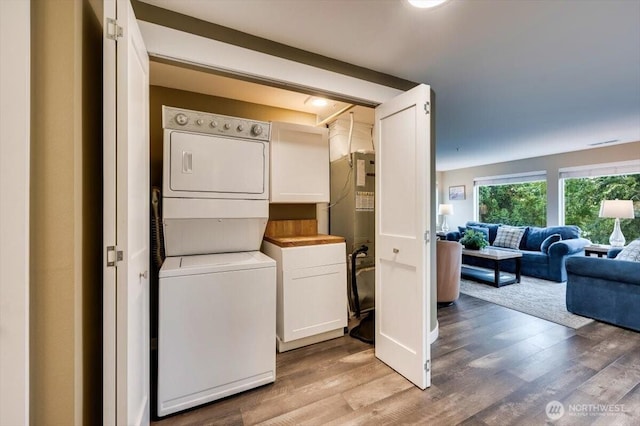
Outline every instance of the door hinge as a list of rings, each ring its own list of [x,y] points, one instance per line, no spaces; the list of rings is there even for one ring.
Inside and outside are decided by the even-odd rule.
[[[429,114],[430,112],[430,103],[427,101],[424,105],[425,114]]]
[[[118,250],[117,246],[107,246],[107,266],[110,267],[115,267],[117,266],[117,262],[119,262],[123,260],[123,252],[122,250]]]
[[[117,20],[110,18],[106,18],[106,36],[108,39],[115,40],[118,38],[123,36],[123,27],[119,26]]]
[[[424,365],[424,368],[426,372],[430,372],[430,360],[427,360]]]
[[[428,230],[424,232],[424,241],[427,243],[431,242],[430,241],[430,231]]]

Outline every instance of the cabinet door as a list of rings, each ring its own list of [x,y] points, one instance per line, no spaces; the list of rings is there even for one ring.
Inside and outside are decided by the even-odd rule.
[[[270,146],[271,174],[270,201],[274,203],[312,203],[329,202],[330,196],[329,171],[329,154],[328,129],[287,123],[273,122],[272,127],[272,134]]]
[[[286,342],[342,328],[347,325],[346,274],[346,264],[339,264],[300,269],[296,269],[283,272],[283,291],[285,308],[284,315],[284,335],[280,337]]]

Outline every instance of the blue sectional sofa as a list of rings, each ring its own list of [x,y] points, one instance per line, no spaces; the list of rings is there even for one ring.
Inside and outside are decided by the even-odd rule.
[[[512,251],[516,250],[522,252],[521,265],[521,274],[553,281],[562,282],[567,281],[567,274],[565,264],[567,258],[574,256],[584,256],[584,248],[590,241],[580,237],[581,230],[578,226],[526,227],[524,234],[517,249],[498,247],[493,246],[500,224],[495,224],[469,221],[464,227],[459,227],[458,231],[446,233],[446,240],[459,241],[466,229],[486,230],[486,237],[494,249]],[[464,259],[465,264],[493,269],[492,261],[480,258],[470,257]],[[506,260],[501,265],[501,270],[508,272],[515,272],[515,260]]]
[[[566,304],[568,312],[639,331],[640,331],[640,262],[614,259],[621,249],[613,249],[608,254],[609,258],[583,257],[573,257],[567,260],[566,265],[568,277],[566,295]]]

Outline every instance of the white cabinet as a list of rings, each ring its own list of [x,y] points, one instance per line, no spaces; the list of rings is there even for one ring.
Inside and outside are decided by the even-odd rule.
[[[264,240],[262,251],[277,262],[277,298],[276,323],[277,345],[279,352],[285,351],[337,337],[342,336],[347,325],[346,262],[345,243],[312,245],[297,247],[280,247]]]
[[[274,122],[271,129],[272,133],[270,147],[270,203],[314,203],[329,202],[330,198],[329,167],[329,152],[328,129],[321,127],[315,127],[288,123]]]

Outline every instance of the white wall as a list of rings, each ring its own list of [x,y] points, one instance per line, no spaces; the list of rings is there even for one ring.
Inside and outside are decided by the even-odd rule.
[[[16,0],[12,1],[0,1],[0,301],[0,425],[29,425],[29,181],[30,129],[30,0]]]
[[[547,226],[558,225],[560,213],[558,175],[561,168],[602,164],[640,159],[640,141],[599,148],[533,158],[515,161],[441,172],[438,179],[440,203],[451,203],[454,208],[454,215],[448,217],[448,223],[451,230],[455,230],[457,226],[462,226],[469,220],[473,220],[475,207],[474,196],[473,179],[479,177],[496,176],[547,170]],[[448,201],[448,187],[459,185],[464,185],[466,190],[466,200]]]

